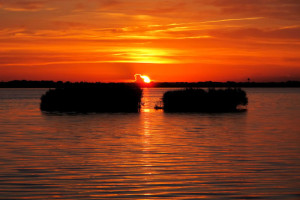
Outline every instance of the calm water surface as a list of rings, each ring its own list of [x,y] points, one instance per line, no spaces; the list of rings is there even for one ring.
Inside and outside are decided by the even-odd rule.
[[[141,113],[133,114],[72,114],[44,113],[39,110],[40,96],[47,90],[43,89],[0,89],[0,199],[168,199],[300,199],[300,88],[272,89],[261,88],[253,89],[246,89],[249,99],[248,111],[243,113],[205,114],[173,114],[152,110],[166,89],[144,89],[144,106]]]

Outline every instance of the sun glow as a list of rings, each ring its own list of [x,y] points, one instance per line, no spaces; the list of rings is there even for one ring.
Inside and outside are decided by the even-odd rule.
[[[144,80],[145,83],[150,83],[151,81],[149,77],[144,75],[140,77]]]
[[[151,82],[151,78],[150,80],[149,76],[138,74],[133,75],[135,76],[135,81],[141,83],[139,82],[150,83]]]
[[[111,62],[132,63],[153,63],[160,64],[175,63],[180,62],[173,58],[173,57],[178,54],[178,50],[165,49],[155,48],[124,48],[116,50],[113,54],[114,58],[116,59]]]

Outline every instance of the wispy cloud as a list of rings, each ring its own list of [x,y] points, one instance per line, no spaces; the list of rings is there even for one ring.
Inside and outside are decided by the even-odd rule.
[[[0,10],[2,7],[2,9],[10,11],[16,11],[14,12],[21,11],[30,11],[47,10],[51,10],[55,8],[47,7],[46,6],[46,1],[44,0],[8,0],[10,1],[4,0],[0,0]]]
[[[225,38],[223,37],[238,38],[236,39],[243,38],[241,39],[247,38],[251,38],[257,41],[260,41],[260,39],[277,39],[278,42],[279,38],[281,40],[291,40],[291,42],[300,41],[300,27],[298,26],[293,26],[289,27],[282,27],[271,29],[248,28],[240,28],[229,30],[220,29],[218,30],[213,30],[210,32],[213,36],[220,37]]]
[[[300,20],[300,15],[299,11],[300,9],[300,2],[297,0],[275,0],[271,1],[265,0],[245,0],[241,1],[231,0],[219,0],[213,2],[212,5],[220,9],[223,14],[237,15],[256,15],[265,17],[269,17],[277,19],[279,18],[281,19]]]
[[[241,21],[252,20],[256,20],[263,19],[263,17],[249,17],[245,18],[234,18],[224,19],[214,20],[199,22],[202,23],[215,23],[224,22],[237,21]]]

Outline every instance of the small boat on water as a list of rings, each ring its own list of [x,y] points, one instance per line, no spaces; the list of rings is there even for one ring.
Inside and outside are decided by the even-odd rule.
[[[163,102],[162,101],[158,101],[155,105],[154,109],[159,110],[159,109],[163,109]]]

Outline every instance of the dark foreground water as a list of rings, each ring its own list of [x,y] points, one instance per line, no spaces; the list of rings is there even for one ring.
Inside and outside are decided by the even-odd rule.
[[[47,90],[43,89],[0,89],[0,199],[168,199],[300,199],[300,89],[247,89],[249,100],[248,112],[241,113],[209,114],[170,114],[152,110],[165,89],[145,89],[145,105],[141,113],[133,114],[56,114],[42,113],[39,109],[39,97]]]

